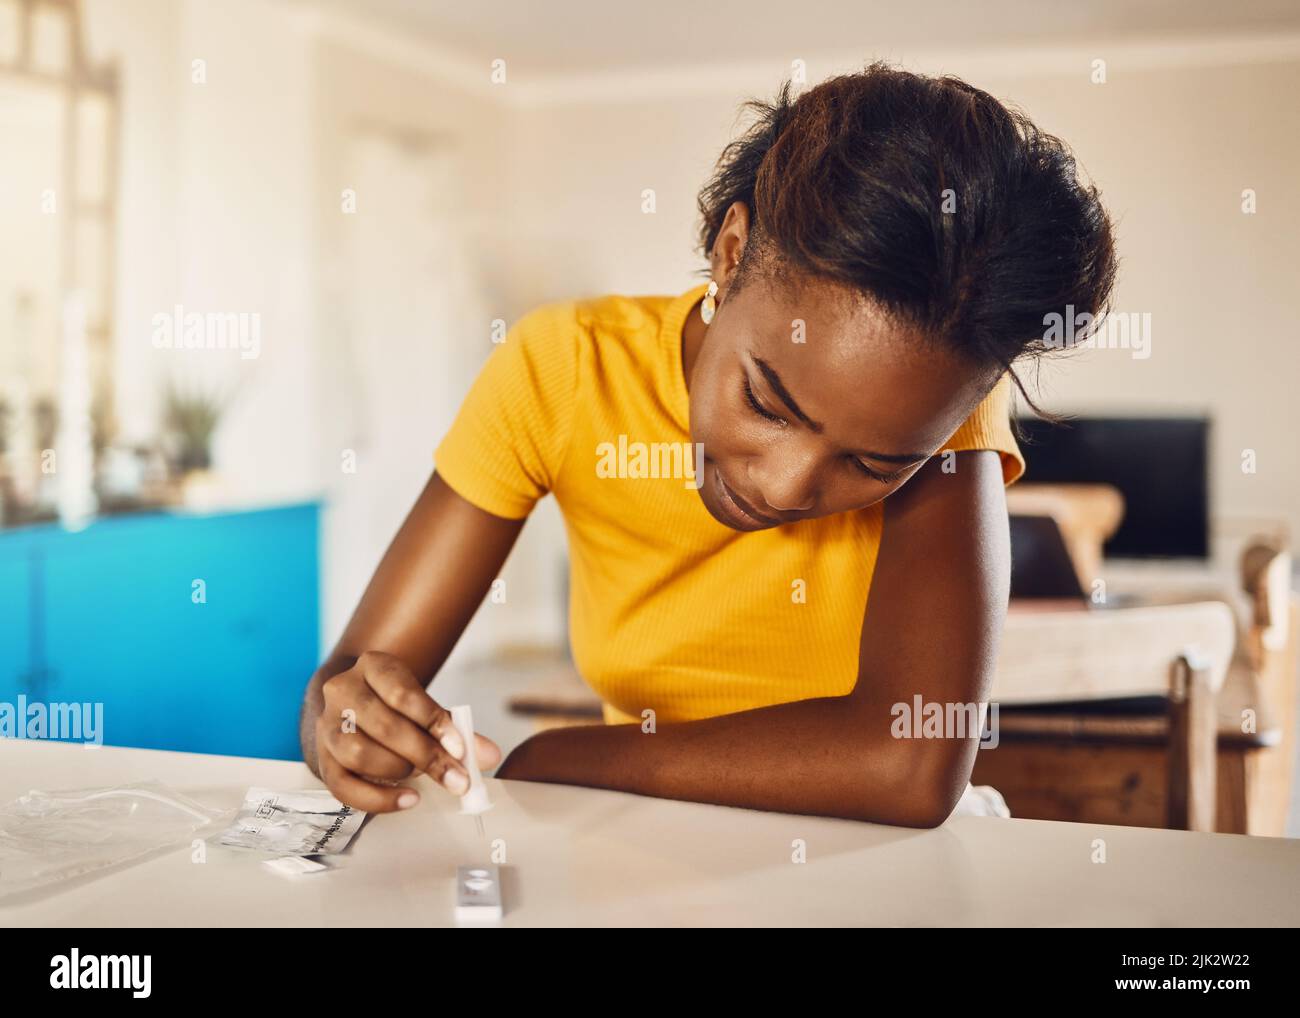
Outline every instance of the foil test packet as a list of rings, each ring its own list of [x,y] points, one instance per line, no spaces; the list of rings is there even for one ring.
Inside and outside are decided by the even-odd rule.
[[[308,790],[279,792],[257,787],[249,789],[235,819],[219,838],[220,845],[261,851],[280,856],[305,856],[340,853],[345,848],[367,815],[341,803],[324,790]]]

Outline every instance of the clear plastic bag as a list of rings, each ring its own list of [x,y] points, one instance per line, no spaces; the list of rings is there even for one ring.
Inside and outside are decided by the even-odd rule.
[[[35,789],[0,808],[0,899],[76,878],[85,874],[142,858],[163,849],[188,843],[198,836],[208,836],[231,811],[214,809],[155,782],[147,781],[116,786],[47,792]]]

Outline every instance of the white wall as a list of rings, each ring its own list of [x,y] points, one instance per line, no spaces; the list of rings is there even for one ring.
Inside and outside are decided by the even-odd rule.
[[[326,597],[326,632],[339,632],[379,558],[431,471],[433,451],[491,347],[492,319],[512,320],[528,308],[513,280],[506,177],[510,151],[506,113],[486,89],[486,70],[445,64],[383,35],[355,35],[350,25],[321,21],[314,76],[317,115],[316,162],[320,168],[314,218],[318,300],[319,472],[332,507],[324,541],[330,566]],[[565,558],[555,507],[547,505],[526,529],[505,571],[508,609],[487,605],[463,639],[459,655],[478,653],[499,642],[555,642],[562,637],[555,597],[557,565]],[[340,474],[340,448],[357,451],[357,474]],[[340,215],[340,197],[345,188],[355,193],[356,212]],[[423,172],[439,180],[423,194],[416,181]],[[372,168],[364,183],[358,179],[357,153]],[[356,263],[358,253],[385,266]]]
[[[502,226],[509,223],[507,111],[489,94],[482,68],[432,59],[428,48],[370,28],[363,17],[326,16],[308,4],[249,0],[87,0],[87,37],[94,59],[115,61],[122,73],[121,213],[116,314],[116,400],[124,438],[147,441],[156,436],[161,388],[168,377],[234,394],[214,452],[223,503],[236,506],[324,498],[322,634],[326,646],[335,640],[388,542],[432,468],[432,451],[488,351],[492,318],[512,320],[529,307],[510,277],[519,266]],[[459,653],[477,653],[499,642],[557,641],[563,637],[555,593],[564,540],[554,508],[549,505],[527,529],[505,573],[512,609],[478,618]],[[441,210],[411,209],[409,219],[381,193],[359,194],[356,215],[343,215],[340,197],[355,166],[355,138],[387,133],[397,137],[445,139],[454,163]],[[426,224],[443,216],[463,259],[445,266],[434,251],[424,267],[411,269],[412,308],[393,307],[389,328],[359,314],[375,278],[348,264],[358,230],[390,231],[409,246],[420,241],[406,227],[423,213]],[[246,360],[233,351],[166,351],[153,346],[153,316],[177,305],[202,312],[257,312],[261,317],[261,355]],[[356,474],[341,471],[344,449],[356,452]],[[439,301],[420,305],[422,277]],[[194,82],[194,60],[204,60],[205,83]],[[415,364],[436,375],[422,388]]]
[[[296,12],[255,0],[233,0],[217,5],[201,1],[131,0],[127,3],[92,1],[87,10],[89,40],[96,57],[115,59],[121,68],[123,137],[116,335],[118,407],[125,436],[145,440],[156,432],[158,397],[166,377],[232,394],[232,400],[214,452],[229,498],[240,501],[274,501],[304,497],[318,488],[311,459],[312,394],[309,388],[313,303],[308,292],[311,182],[313,175],[308,77],[309,41]],[[257,313],[261,320],[260,355],[246,360],[235,350],[159,350],[153,344],[153,315],[169,312],[178,303],[187,311]],[[191,80],[194,60],[206,63],[206,83]]]

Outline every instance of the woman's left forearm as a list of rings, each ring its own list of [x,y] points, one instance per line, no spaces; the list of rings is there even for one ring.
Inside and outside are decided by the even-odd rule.
[[[659,724],[653,733],[636,724],[582,726],[544,731],[518,747],[497,772],[497,777],[611,789],[651,796],[763,810],[830,816],[910,826],[935,826],[949,815],[968,779],[975,746],[970,740],[899,740],[890,735],[891,715],[887,704],[864,704],[848,696],[809,699],[695,721]]]

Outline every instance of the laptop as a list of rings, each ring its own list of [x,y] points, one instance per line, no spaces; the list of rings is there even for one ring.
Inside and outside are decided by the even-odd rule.
[[[1084,590],[1057,522],[1052,516],[1011,514],[1010,529],[1012,566],[1010,595],[1012,599],[1076,601],[1083,607],[1098,610],[1132,605],[1137,600],[1133,595],[1108,594],[1105,602],[1094,602],[1090,590]]]
[[[1012,514],[1010,518],[1012,561],[1011,598],[1029,602],[1058,602],[1061,607],[1082,610],[1104,610],[1125,607],[1142,603],[1139,595],[1108,593],[1106,603],[1095,603],[1080,581],[1063,536],[1055,519],[1049,516]],[[1169,703],[1162,697],[1138,696],[1113,699],[1021,704],[1001,704],[999,709],[1008,714],[1072,714],[1142,716],[1166,712]]]

